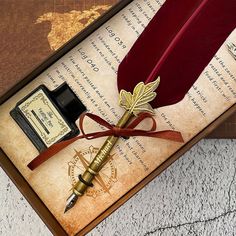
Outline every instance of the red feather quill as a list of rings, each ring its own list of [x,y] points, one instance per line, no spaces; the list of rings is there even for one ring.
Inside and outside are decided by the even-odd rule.
[[[67,201],[65,212],[72,208],[75,204],[79,196],[83,195],[88,186],[92,186],[92,180],[102,167],[107,159],[108,155],[120,136],[140,135],[173,140],[181,142],[183,141],[181,133],[174,131],[151,132],[156,129],[156,125],[155,120],[151,117],[153,121],[153,126],[150,131],[135,130],[133,129],[143,118],[140,116],[126,128],[128,122],[135,110],[132,106],[133,95],[138,95],[140,99],[140,92],[135,93],[135,86],[145,86],[141,82],[149,83],[155,80],[160,76],[161,82],[157,90],[157,97],[153,92],[157,86],[153,86],[152,95],[145,100],[151,101],[155,97],[152,103],[154,108],[174,104],[180,101],[185,95],[208,63],[236,25],[236,0],[228,0],[226,3],[221,0],[194,0],[190,1],[182,0],[168,0],[156,15],[133,46],[118,68],[118,86],[119,90],[134,91],[134,94],[128,93],[124,91],[120,92],[126,93],[124,105],[130,105],[118,123],[115,127],[107,123],[99,117],[89,114],[96,121],[111,130],[90,134],[96,138],[106,134],[110,135],[109,136],[98,153],[75,185],[71,194]],[[80,121],[80,127],[83,135],[70,140],[55,144],[33,160],[28,166],[33,169],[64,148],[76,140],[91,137],[83,132],[83,115]],[[145,90],[140,89],[142,95]]]
[[[118,69],[118,90],[124,89],[132,92],[135,86],[142,81],[146,83],[153,81],[159,76],[161,77],[161,83],[157,90],[157,95],[151,106],[155,108],[178,103],[185,95],[231,32],[236,27],[236,0],[228,0],[226,3],[221,0],[195,0],[190,1],[182,0],[167,0],[143,32],[121,63]],[[36,168],[40,164],[76,140],[82,137],[76,137],[70,140],[55,144],[40,155],[29,164],[30,169]]]
[[[135,43],[120,65],[118,72],[118,86],[119,90],[124,89],[128,91],[132,91],[136,84],[141,81],[148,83],[154,80],[159,76],[161,77],[161,83],[157,90],[157,98],[152,102],[152,106],[156,108],[177,103],[183,98],[222,44],[236,25],[236,0],[230,0],[226,1],[218,0],[201,0],[196,1],[176,0],[167,0],[163,6],[155,16]]]

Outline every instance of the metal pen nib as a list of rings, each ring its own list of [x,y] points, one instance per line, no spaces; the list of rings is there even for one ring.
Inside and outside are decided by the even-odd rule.
[[[69,210],[74,206],[78,199],[78,195],[73,192],[67,200],[66,207],[64,213],[65,213]]]

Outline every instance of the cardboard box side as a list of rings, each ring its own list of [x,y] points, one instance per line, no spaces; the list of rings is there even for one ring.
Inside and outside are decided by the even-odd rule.
[[[236,137],[236,115],[234,112],[231,116],[216,129],[205,138],[212,139],[235,139]]]

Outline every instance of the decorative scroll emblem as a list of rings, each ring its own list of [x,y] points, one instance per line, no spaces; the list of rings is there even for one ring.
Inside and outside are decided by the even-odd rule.
[[[231,43],[227,43],[227,46],[228,50],[235,60],[236,60],[236,45],[234,43],[230,42]]]
[[[114,154],[109,156],[107,161],[104,165],[100,172],[96,175],[93,184],[94,182],[94,187],[87,189],[86,195],[94,198],[105,193],[109,193],[109,191],[117,180],[117,171],[113,158]],[[68,162],[68,173],[71,184],[74,186],[78,180],[78,175],[83,173],[87,168],[94,157],[98,152],[99,150],[100,149],[95,147],[91,146],[89,148],[84,150],[80,151],[75,150],[75,154],[70,162]]]

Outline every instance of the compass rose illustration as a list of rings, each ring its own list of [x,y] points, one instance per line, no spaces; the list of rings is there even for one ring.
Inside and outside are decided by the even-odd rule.
[[[85,195],[95,198],[100,195],[106,193],[110,194],[110,190],[113,185],[117,180],[117,170],[115,166],[114,160],[113,158],[115,154],[111,155],[109,155],[109,156],[106,163],[104,164],[102,168],[96,176],[93,182],[94,186],[93,187],[88,189]],[[99,150],[100,149],[95,147],[91,146],[85,150],[79,151],[75,149],[74,148],[75,154],[70,162],[68,162],[68,175],[72,186],[74,186],[78,180],[78,176],[79,174],[83,174],[85,170],[86,170],[90,163],[98,152]]]

